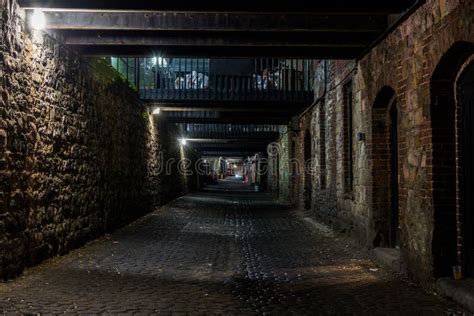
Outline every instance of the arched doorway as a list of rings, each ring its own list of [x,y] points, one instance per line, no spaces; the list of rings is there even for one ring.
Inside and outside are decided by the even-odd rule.
[[[447,276],[452,275],[452,266],[462,264],[469,275],[474,276],[473,266],[472,225],[472,170],[472,133],[472,66],[465,65],[474,53],[474,44],[465,42],[458,42],[452,46],[441,59],[433,74],[431,82],[431,103],[432,163],[431,167],[434,216],[434,226],[432,247],[433,255],[434,273],[435,277]]]
[[[460,191],[460,203],[459,207],[463,220],[462,226],[464,246],[464,254],[466,271],[469,276],[474,276],[474,200],[473,196],[474,188],[474,61],[471,61],[461,74],[457,83],[457,95],[458,105],[460,112],[459,119],[460,123],[459,144],[460,162],[461,166],[458,168]]]
[[[307,130],[304,137],[304,172],[304,205],[305,209],[311,209],[312,201],[312,165],[311,160],[312,162],[311,137],[311,133]]]
[[[372,190],[373,200],[372,224],[374,230],[373,247],[398,247],[400,243],[399,222],[399,165],[398,161],[399,145],[399,131],[398,112],[395,91],[390,87],[386,86],[380,90],[375,100],[372,111],[372,140],[373,186]]]

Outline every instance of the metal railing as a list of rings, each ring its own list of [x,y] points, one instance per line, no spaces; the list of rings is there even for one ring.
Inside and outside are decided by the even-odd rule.
[[[148,58],[124,58],[110,57],[111,65],[136,87],[142,99],[172,101],[184,100],[249,101],[261,100],[266,101],[302,101],[313,100],[313,61],[306,59],[273,59],[266,58],[242,60],[248,65],[244,69],[230,69],[222,71],[222,66],[217,71],[213,65],[217,63],[217,59],[177,58],[164,58],[160,57]]]

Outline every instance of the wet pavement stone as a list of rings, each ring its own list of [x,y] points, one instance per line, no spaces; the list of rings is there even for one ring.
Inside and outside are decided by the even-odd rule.
[[[56,258],[29,270],[17,280],[0,284],[0,310],[5,314],[54,314],[71,313],[75,314],[172,315],[264,315],[445,315],[466,313],[460,307],[398,279],[396,275],[372,262],[353,241],[324,229],[305,214],[277,203],[265,194],[232,190],[240,187],[231,183],[225,183],[206,191],[192,194],[179,199],[111,235],[95,241],[65,256]]]

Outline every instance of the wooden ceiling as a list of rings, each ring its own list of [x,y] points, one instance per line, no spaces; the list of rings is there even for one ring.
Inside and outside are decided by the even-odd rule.
[[[296,0],[283,3],[272,1],[148,1],[144,0],[126,1],[105,0],[99,1],[67,0],[19,0],[20,5],[26,9],[43,8],[47,17],[47,27],[62,35],[66,43],[84,54],[93,55],[143,55],[158,54],[172,56],[241,57],[307,57],[321,59],[357,58],[373,42],[385,32],[394,16],[400,15],[419,3],[415,0],[371,1],[366,0],[350,1],[336,0],[326,1],[304,1]]]
[[[59,34],[67,45],[84,55],[125,56],[167,56],[240,58],[244,57],[334,59],[354,59],[359,57],[389,32],[395,21],[399,20],[424,2],[415,0],[338,0],[310,1],[294,0],[285,2],[244,0],[234,1],[208,1],[186,0],[161,1],[141,0],[127,1],[107,0],[18,0],[19,4],[27,10],[27,20],[35,7],[43,9],[47,22],[47,30]],[[286,125],[292,117],[310,104],[285,104],[281,102],[269,104],[259,103],[252,106],[238,104],[231,106],[222,104],[179,102],[175,104],[164,104],[156,100],[148,100],[148,107],[160,106],[163,110],[163,118],[176,123],[277,124]],[[214,139],[210,138],[206,141],[191,142],[204,155],[243,156],[264,150],[270,139],[239,140]]]

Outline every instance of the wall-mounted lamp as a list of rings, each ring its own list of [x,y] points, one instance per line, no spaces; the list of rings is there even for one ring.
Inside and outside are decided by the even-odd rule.
[[[187,140],[183,138],[182,138],[179,140],[181,145],[184,146],[187,144]]]
[[[153,116],[154,115],[159,115],[160,113],[160,108],[158,107],[156,108],[152,111]]]
[[[31,18],[31,27],[36,30],[43,30],[46,26],[46,18],[43,11],[38,9],[35,9]]]

